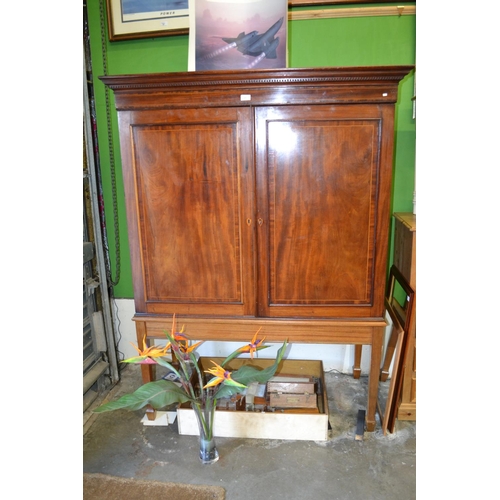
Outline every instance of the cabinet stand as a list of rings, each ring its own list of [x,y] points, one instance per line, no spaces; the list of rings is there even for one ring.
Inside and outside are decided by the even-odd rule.
[[[118,117],[121,155],[134,288],[135,318],[139,345],[164,336],[174,313],[192,339],[247,342],[260,327],[267,342],[357,345],[357,354],[363,344],[372,346],[366,422],[367,430],[374,430],[381,352],[386,323],[384,316],[384,293],[387,265],[394,142],[394,117],[400,81],[413,69],[412,65],[332,68],[295,68],[271,70],[228,70],[107,76],[100,79],[113,90]],[[151,370],[143,369],[144,381],[151,379]]]
[[[214,340],[215,335],[219,341],[236,341],[247,342],[261,326],[265,332],[266,342],[275,342],[279,343],[286,339],[291,343],[298,342],[302,343],[314,333],[315,342],[332,344],[355,345],[361,349],[362,345],[371,345],[371,353],[366,412],[366,431],[374,431],[376,423],[375,417],[378,392],[379,372],[382,359],[382,348],[385,331],[387,324],[384,319],[354,321],[350,320],[341,321],[323,320],[283,320],[254,318],[248,319],[202,318],[178,317],[178,323],[185,326],[185,331],[190,333],[190,337],[196,340]],[[171,331],[172,317],[147,316],[136,314],[133,318],[136,324],[137,340],[139,346],[149,345],[155,339],[165,339],[165,330]],[[154,379],[154,365],[141,365],[143,381],[148,382]]]

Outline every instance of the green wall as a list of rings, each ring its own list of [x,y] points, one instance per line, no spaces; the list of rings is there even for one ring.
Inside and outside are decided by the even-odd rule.
[[[402,65],[415,64],[416,16],[400,16],[299,20],[289,22],[289,67]],[[102,43],[101,18],[106,13],[101,9],[106,0],[87,0],[92,63],[100,158],[107,230],[110,251],[112,279],[116,281],[116,248],[113,217],[112,187],[105,101],[105,88],[97,77],[104,74],[105,60],[108,75],[121,74],[187,71],[188,35],[150,39],[109,42],[106,29],[106,39],[103,47]],[[413,208],[414,174],[415,170],[415,122],[412,118],[412,100],[414,85],[414,72],[401,81],[399,98],[396,110],[396,126],[392,212],[411,212]],[[114,297],[119,298],[133,298],[133,292],[119,148],[118,130],[113,98],[110,91],[112,137],[115,162],[120,250],[120,278],[114,289]],[[401,5],[416,5],[412,2]]]

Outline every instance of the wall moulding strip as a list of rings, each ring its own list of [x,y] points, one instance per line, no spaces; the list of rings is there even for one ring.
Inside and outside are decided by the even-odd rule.
[[[337,18],[358,17],[393,16],[410,15],[416,15],[416,6],[388,6],[386,7],[367,7],[351,8],[325,9],[311,10],[289,11],[288,17],[290,21],[301,20]]]

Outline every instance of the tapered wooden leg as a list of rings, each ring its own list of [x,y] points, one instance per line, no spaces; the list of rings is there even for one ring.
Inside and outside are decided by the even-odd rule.
[[[375,430],[376,423],[375,416],[377,404],[379,384],[379,376],[382,357],[382,352],[383,340],[385,332],[385,327],[374,327],[372,330],[372,339],[371,352],[370,369],[368,385],[368,395],[366,419],[366,430],[371,432]]]
[[[397,343],[398,333],[394,327],[391,328],[391,333],[386,349],[383,365],[380,371],[380,381],[386,381],[388,377],[389,373],[390,364],[391,364],[395,349]]]
[[[362,345],[355,345],[354,349],[354,357],[353,374],[353,378],[358,380],[361,374],[361,367],[360,369],[361,361],[362,349]]]

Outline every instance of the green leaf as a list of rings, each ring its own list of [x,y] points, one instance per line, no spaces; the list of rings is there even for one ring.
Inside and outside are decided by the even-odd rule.
[[[122,396],[118,400],[103,404],[93,411],[97,413],[122,409],[133,411],[138,410],[149,404],[155,409],[160,409],[175,402],[182,403],[191,400],[184,390],[171,381],[163,380],[147,383],[142,386],[133,393]]]
[[[181,378],[181,376],[177,369],[175,369],[173,365],[169,362],[160,357],[156,358],[155,358],[158,364],[169,369],[169,370],[173,372],[180,378]]]
[[[138,356],[130,358],[120,361],[123,363],[139,363],[144,360],[148,358],[148,356]]]
[[[275,374],[279,364],[283,357],[288,343],[285,341],[277,354],[274,364],[264,369],[260,369],[247,365],[242,366],[240,369],[231,373],[231,378],[235,381],[247,386],[251,384],[252,382],[265,383]],[[230,397],[235,394],[242,392],[243,388],[228,385],[224,383],[219,389],[216,394],[216,399]]]

